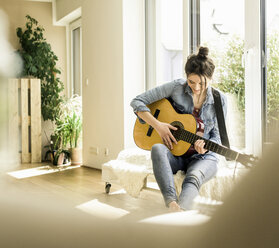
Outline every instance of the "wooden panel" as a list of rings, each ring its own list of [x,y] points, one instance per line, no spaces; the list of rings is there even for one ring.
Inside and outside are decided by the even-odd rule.
[[[19,135],[18,120],[19,116],[18,109],[18,85],[19,79],[9,79],[8,86],[8,112],[9,116],[8,118],[9,124],[8,133],[9,131],[8,146],[8,151],[10,152],[10,156],[14,158],[18,161],[19,147]]]
[[[28,116],[28,79],[21,79],[21,121],[22,141],[22,163],[28,163],[32,161],[30,161],[29,150],[29,135]]]
[[[31,126],[31,116],[28,116],[28,126]],[[21,126],[21,116],[19,116],[18,119],[18,125]]]
[[[23,78],[21,79],[9,79],[9,139],[9,148],[18,154],[13,157],[18,157],[19,147],[19,128],[21,128],[21,147],[22,145],[21,162],[24,163],[37,162],[41,162],[41,149],[42,145],[41,138],[41,94],[40,79],[33,79]],[[20,91],[21,98],[20,96],[20,102],[18,102],[18,92]],[[28,93],[28,89],[30,89],[30,96]],[[31,154],[29,149],[31,145]]]
[[[32,163],[37,162],[41,162],[41,148],[42,144],[41,137],[41,92],[40,79],[32,79],[30,80],[31,100],[31,161]]]

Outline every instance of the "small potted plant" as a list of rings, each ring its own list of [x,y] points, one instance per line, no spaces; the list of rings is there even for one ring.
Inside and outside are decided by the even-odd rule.
[[[50,139],[48,139],[47,134],[46,137],[49,143],[48,145],[44,146],[44,148],[48,148],[48,150],[46,151],[44,160],[47,161],[51,161],[53,164],[54,159],[54,155],[55,153],[58,149],[58,147],[55,147],[55,144],[57,144],[60,142],[57,142],[57,138],[53,133],[50,137]],[[44,133],[46,134],[46,132]]]
[[[69,132],[69,136],[70,148],[69,150],[71,155],[71,161],[72,165],[81,165],[82,163],[82,150],[79,142],[81,137],[82,125],[82,117],[78,115],[74,112],[72,116],[68,116],[67,119],[67,123]]]
[[[53,136],[56,137],[56,140],[53,146],[54,149],[52,150],[53,164],[54,165],[58,165],[67,164],[69,161],[70,156],[70,152],[67,149],[68,137],[67,128],[66,130],[65,125],[61,120],[57,120],[56,125],[57,125]]]
[[[60,105],[60,116],[58,121],[57,119],[57,126],[56,131],[57,135],[61,137],[62,148],[64,148],[69,144],[69,151],[71,159],[71,165],[82,165],[82,150],[81,146],[82,126],[82,115],[81,96],[74,95],[67,100],[64,100]]]

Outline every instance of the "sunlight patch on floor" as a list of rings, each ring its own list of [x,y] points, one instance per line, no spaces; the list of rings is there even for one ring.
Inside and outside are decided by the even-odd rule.
[[[122,189],[109,193],[111,195],[126,194],[127,194],[126,190],[125,189]]]
[[[123,209],[110,206],[110,205],[99,202],[97,199],[95,199],[77,206],[76,207],[76,208],[81,210],[97,217],[108,219],[118,219],[130,213],[130,212]]]
[[[177,212],[173,213],[169,213],[155,216],[144,219],[139,221],[139,223],[144,223],[155,224],[166,225],[183,226],[200,225],[205,223],[210,220],[210,216],[204,215],[199,213],[199,211],[195,210],[191,210],[189,211]]]
[[[53,173],[71,169],[79,168],[80,166],[81,165],[74,166],[66,165],[68,166],[63,165],[59,166],[53,166],[48,165],[44,166],[38,167],[10,172],[7,173],[7,174],[18,179],[28,178],[31,177],[43,175]]]

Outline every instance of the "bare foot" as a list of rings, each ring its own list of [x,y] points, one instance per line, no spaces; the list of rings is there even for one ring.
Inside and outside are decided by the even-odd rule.
[[[174,212],[182,212],[183,211],[180,207],[176,201],[173,201],[169,203],[169,211]]]

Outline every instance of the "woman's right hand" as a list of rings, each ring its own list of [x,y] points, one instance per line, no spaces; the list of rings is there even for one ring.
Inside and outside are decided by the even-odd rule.
[[[175,130],[177,130],[177,128],[167,123],[162,122],[158,122],[156,126],[154,127],[155,129],[158,133],[162,139],[162,140],[167,147],[172,150],[173,148],[172,142],[175,142],[173,143],[177,144],[177,142],[175,138],[172,134],[170,130],[170,129]]]

